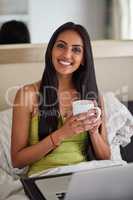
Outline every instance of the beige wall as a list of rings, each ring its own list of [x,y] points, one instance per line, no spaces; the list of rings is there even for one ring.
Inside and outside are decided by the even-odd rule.
[[[124,101],[131,100],[133,100],[133,77],[132,79],[133,73],[133,57],[121,57],[117,58],[111,58],[95,59],[95,63],[97,79],[99,87],[102,92],[106,92],[110,91],[115,93],[115,96],[116,94],[118,98]]]

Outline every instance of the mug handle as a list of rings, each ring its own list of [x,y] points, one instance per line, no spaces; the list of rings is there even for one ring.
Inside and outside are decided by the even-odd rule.
[[[98,107],[94,107],[93,109],[97,110],[97,116],[96,120],[98,120],[100,118],[101,114],[101,109]]]

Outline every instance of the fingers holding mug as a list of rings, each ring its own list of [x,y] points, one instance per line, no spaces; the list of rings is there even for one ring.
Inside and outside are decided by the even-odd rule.
[[[100,118],[101,114],[101,109],[98,107],[94,107],[94,108],[88,111],[87,114],[87,118],[90,120],[95,120],[96,121]]]
[[[96,131],[97,129],[98,131],[98,129],[102,123],[102,121],[101,117],[96,119],[95,117],[91,117],[91,121],[90,118],[88,118],[85,120],[84,121],[84,130],[86,131],[90,131],[90,133],[92,133]]]

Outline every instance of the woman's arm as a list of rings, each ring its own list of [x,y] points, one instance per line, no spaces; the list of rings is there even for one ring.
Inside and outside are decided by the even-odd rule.
[[[102,96],[100,101],[101,105],[101,111],[102,113],[100,118],[99,119],[95,119],[98,117],[95,115],[95,110],[90,110],[86,113],[80,114],[81,115],[77,116],[77,119],[83,123],[84,131],[88,131],[90,135],[90,137],[93,147],[95,154],[97,159],[110,159],[110,148],[107,139],[107,132],[105,122],[105,114],[103,101]]]
[[[29,131],[31,120],[32,113],[35,105],[38,105],[35,103],[37,103],[35,91],[32,86],[25,86],[25,87],[19,90],[16,95],[13,108],[13,115],[12,128],[11,149],[11,153],[12,163],[14,167],[21,168],[34,162],[40,159],[48,153],[55,148],[52,141],[50,136],[47,137],[41,141],[37,144],[30,146],[29,145]],[[60,131],[61,130],[56,131],[59,133]]]
[[[98,160],[99,159],[110,159],[111,154],[109,145],[107,139],[107,131],[106,126],[105,113],[104,106],[103,97],[100,97],[101,111],[102,111],[101,118],[97,121],[92,130],[90,130],[90,136],[92,143],[95,154]],[[100,130],[99,128],[100,126]]]

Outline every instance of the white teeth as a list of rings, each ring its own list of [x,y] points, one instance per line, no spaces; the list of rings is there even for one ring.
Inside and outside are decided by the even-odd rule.
[[[60,64],[67,65],[65,66],[71,65],[71,63],[66,61],[59,61]]]

